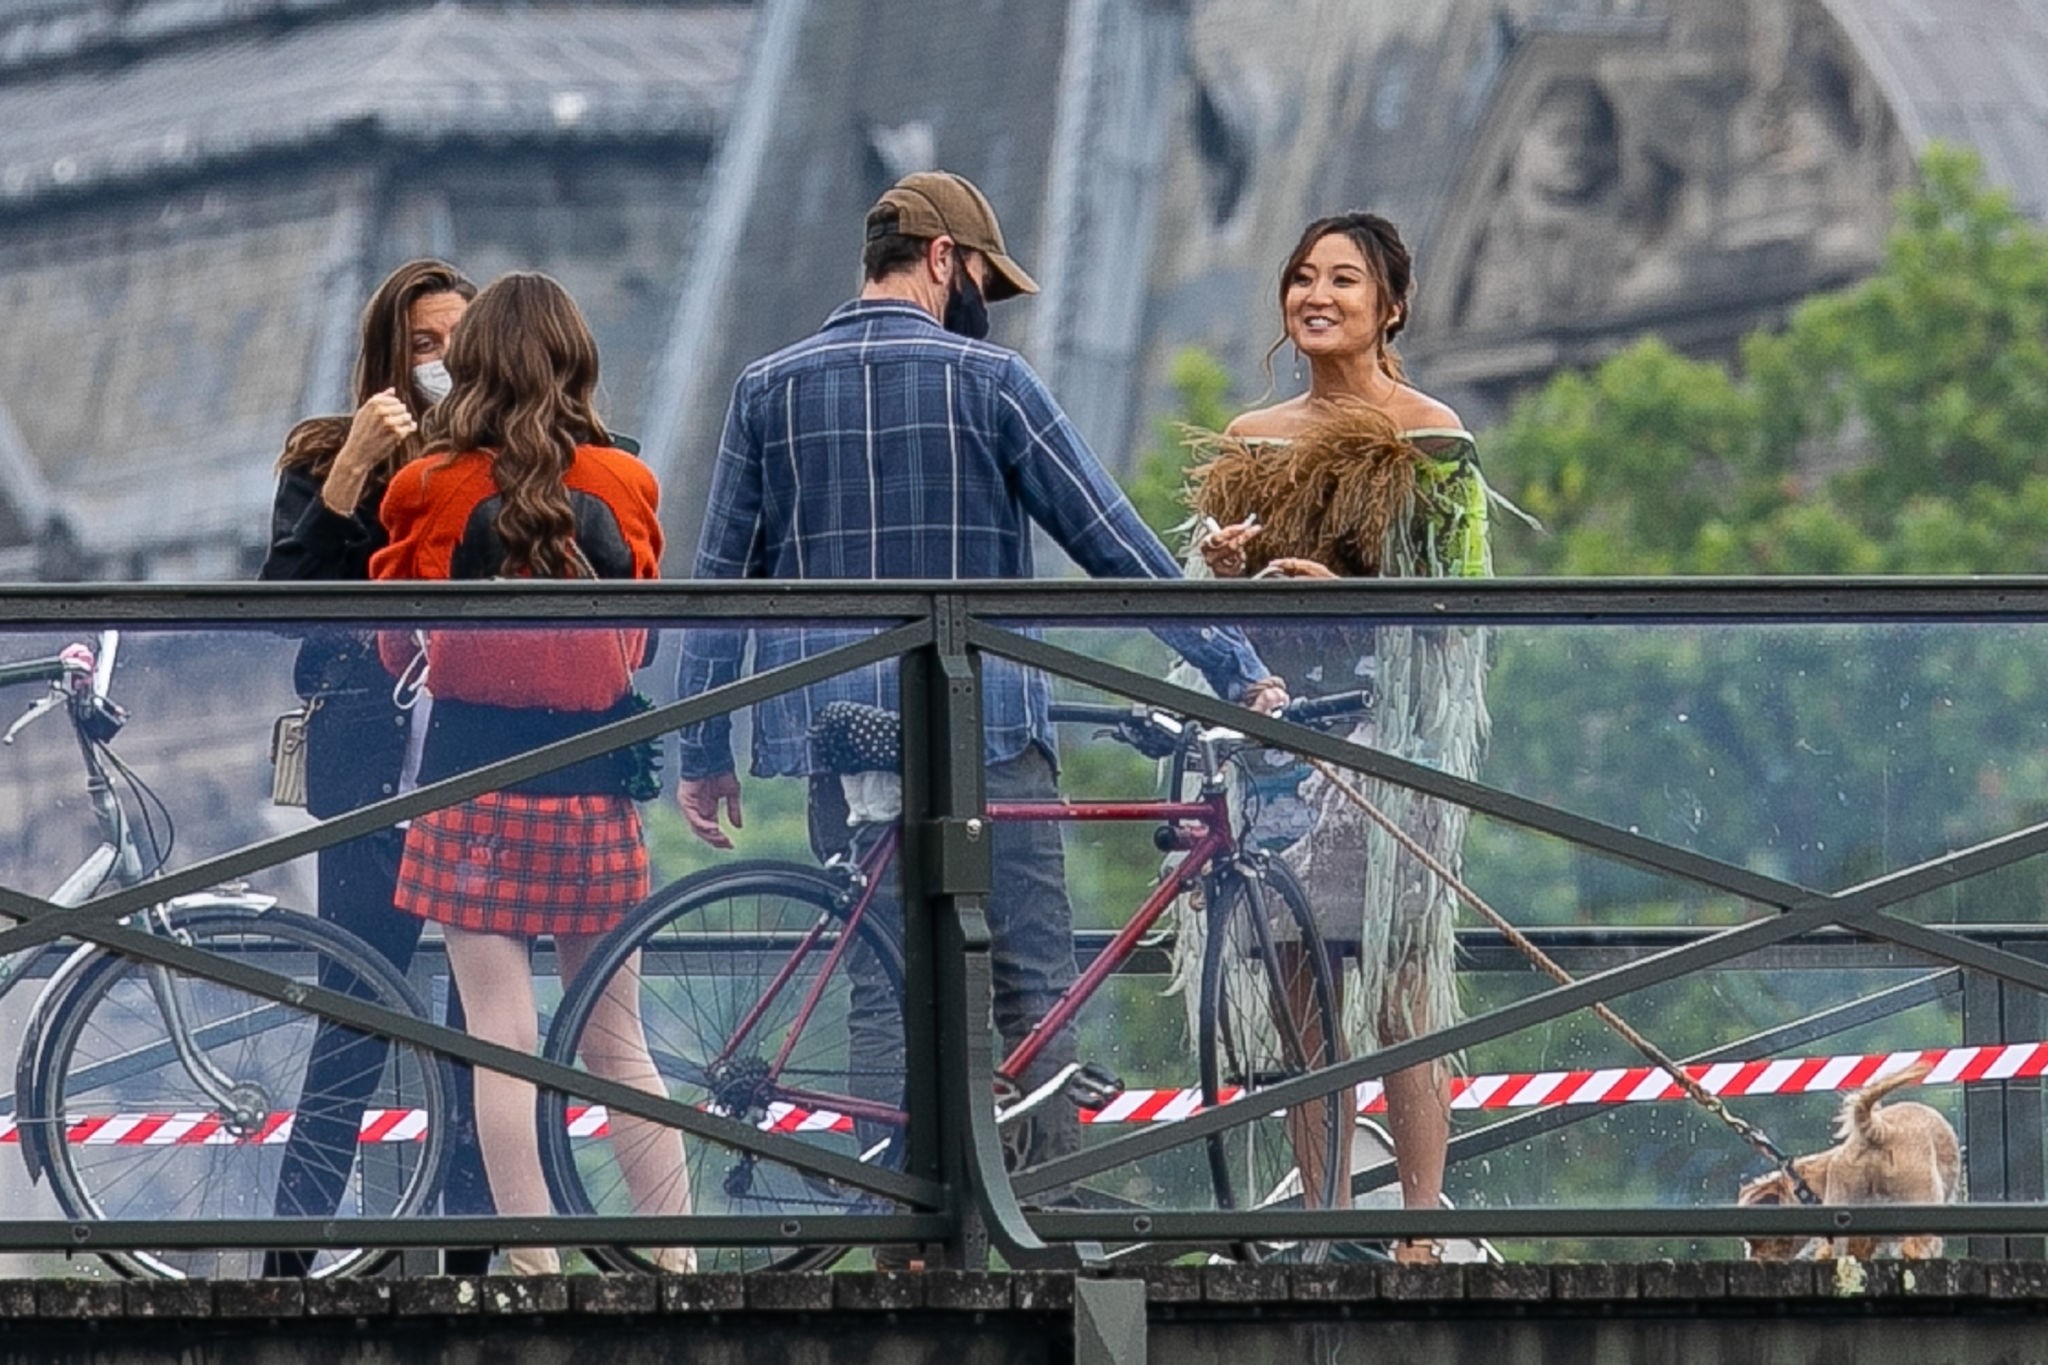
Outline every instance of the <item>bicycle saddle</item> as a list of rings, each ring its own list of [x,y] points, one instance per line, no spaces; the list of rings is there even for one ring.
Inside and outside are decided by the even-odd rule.
[[[844,776],[870,772],[900,772],[901,719],[898,713],[879,707],[846,701],[832,701],[820,707],[813,716],[808,736],[814,759],[824,772]]]

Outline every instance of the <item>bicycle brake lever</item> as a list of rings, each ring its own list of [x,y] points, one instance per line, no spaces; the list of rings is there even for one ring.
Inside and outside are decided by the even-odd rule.
[[[66,699],[62,693],[52,690],[29,707],[0,737],[0,744],[12,745],[18,735],[25,727],[44,714],[63,704]]]

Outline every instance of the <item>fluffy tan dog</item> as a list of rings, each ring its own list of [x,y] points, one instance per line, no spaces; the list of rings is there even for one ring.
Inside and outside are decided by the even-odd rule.
[[[1929,1068],[1921,1065],[1884,1078],[1850,1095],[1843,1103],[1836,1122],[1836,1147],[1793,1159],[1793,1168],[1827,1205],[1936,1204],[1955,1202],[1959,1185],[1959,1144],[1953,1128],[1936,1109],[1919,1102],[1879,1103],[1887,1094],[1923,1079]],[[1929,1259],[1942,1254],[1944,1243],[1939,1235],[1911,1235],[1900,1238],[1853,1237],[1840,1239],[1764,1238],[1746,1240],[1747,1255],[1754,1260],[1827,1259],[1838,1251],[1864,1260],[1880,1254]],[[1743,1184],[1738,1196],[1739,1206],[1797,1204],[1794,1182],[1780,1171]]]

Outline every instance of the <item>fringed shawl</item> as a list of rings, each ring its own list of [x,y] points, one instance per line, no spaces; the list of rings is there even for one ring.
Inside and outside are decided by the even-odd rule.
[[[1256,574],[1277,558],[1311,558],[1343,577],[1486,576],[1491,570],[1487,539],[1488,490],[1480,476],[1469,435],[1451,430],[1404,432],[1378,409],[1351,403],[1287,441],[1240,438],[1191,430],[1188,444],[1205,458],[1192,472],[1188,500],[1196,513],[1228,526],[1257,514],[1263,529],[1246,543],[1247,573]]]
[[[1192,473],[1188,501],[1196,514],[1229,526],[1256,513],[1264,529],[1246,543],[1249,574],[1282,557],[1312,558],[1343,576],[1486,576],[1492,571],[1486,529],[1492,496],[1481,477],[1470,437],[1459,431],[1403,431],[1376,409],[1354,405],[1285,442],[1190,433],[1190,443],[1208,458]],[[1458,1018],[1454,932],[1456,900],[1450,888],[1370,821],[1320,774],[1309,775],[1299,797],[1316,812],[1315,830],[1278,854],[1300,878],[1327,939],[1358,945],[1347,971],[1344,1024],[1354,1049],[1369,1049],[1453,1024]],[[1485,703],[1486,639],[1480,628],[1379,626],[1370,635],[1379,701],[1375,717],[1351,735],[1352,741],[1463,777],[1476,777],[1490,722]],[[1459,868],[1467,810],[1355,772],[1347,780],[1448,867]],[[1184,916],[1182,954],[1200,942],[1201,916]],[[1320,631],[1324,652],[1340,650],[1343,632]],[[1256,637],[1297,628],[1276,626],[1253,632]],[[1189,554],[1191,571],[1202,573],[1199,554]]]

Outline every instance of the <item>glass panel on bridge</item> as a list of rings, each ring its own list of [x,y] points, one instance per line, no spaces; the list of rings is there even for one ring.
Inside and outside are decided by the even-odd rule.
[[[1477,696],[1492,720],[1470,776],[1506,792],[1817,890],[1834,891],[2006,834],[2035,821],[2048,802],[2048,713],[2037,704],[2038,680],[2048,674],[2048,626],[2010,623],[1690,623],[1613,625],[1495,624],[1483,629],[1482,684],[1460,701],[1457,642],[1472,628],[1410,628],[1327,617],[1245,626],[1297,695],[1319,695],[1400,675],[1407,693],[1382,699],[1419,721],[1396,756],[1457,771],[1458,755],[1433,751],[1428,703],[1443,708],[1438,726],[1455,726]],[[1099,629],[1065,626],[1046,632],[1046,641],[1159,678],[1175,665],[1172,652],[1134,620]],[[1568,908],[1621,890],[1569,885],[1579,873],[1561,847],[1532,889]],[[1997,918],[1996,905],[1957,903],[1962,919]],[[1174,678],[1200,687],[1199,674],[1182,666]]]
[[[901,1263],[903,1252],[842,1254],[831,1220],[906,1209],[910,1074],[936,1065],[931,1012],[905,1021],[899,668],[805,662],[897,623],[773,621],[742,655],[716,622],[657,632],[600,621],[437,624],[425,630],[428,701],[404,708],[421,651],[413,628],[156,626],[122,632],[112,674],[96,668],[97,634],[18,630],[0,636],[7,724],[50,702],[0,754],[0,889],[75,905],[155,881],[177,899],[127,928],[219,955],[225,977],[72,954],[76,937],[0,940],[17,988],[0,993],[0,1034],[22,1058],[4,1135],[46,1178],[0,1161],[6,1216],[217,1220],[483,1212],[476,1164],[461,1160],[459,1083],[422,1041],[380,1048],[250,969],[450,1022],[450,935],[434,913],[566,917],[489,981],[530,973],[540,1055],[801,1145],[801,1150],[635,1119],[600,1101],[543,1091],[544,1206],[562,1214],[685,1213],[772,1219],[777,1237],[694,1252],[701,1268]],[[2028,828],[2048,784],[2027,692],[2048,628],[1968,625],[1387,628],[1376,622],[1250,623],[1266,660],[1310,706],[1319,755],[1192,723],[1155,689],[1198,681],[1138,622],[1043,631],[1044,642],[1136,675],[1118,692],[1046,674],[1058,783],[1024,672],[982,655],[983,760],[992,849],[994,1121],[1027,1208],[1120,1213],[1310,1208],[1393,1199],[1383,1084],[1339,1101],[1255,1096],[1430,1025],[1516,1007],[1551,988],[1474,899],[1584,977],[1775,916],[1769,903],[1859,888],[1899,922],[1874,938],[1821,927],[1616,996],[1615,1009],[1794,1153],[1823,1149],[1840,1099],[1918,1052],[1932,1073],[1916,1091],[1967,1138],[1973,1201],[2041,1199],[2040,1086],[2048,1042],[2037,993],[1941,963],[1929,926],[2039,960],[2041,870],[2024,835],[1977,876],[1919,878],[1915,865]],[[1461,1047],[1444,1192],[1459,1207],[1677,1208],[1725,1205],[1762,1159],[1701,1109],[1657,1091],[1647,1063],[1585,1010],[1512,1020]],[[352,809],[505,760],[495,787],[402,803],[358,831],[398,869],[413,844],[412,912],[356,918],[309,842]],[[524,756],[589,731],[674,702],[679,661],[688,687],[736,683],[729,708],[662,747],[657,796],[633,744],[539,763]],[[140,1272],[245,1275],[294,1263],[335,1274],[376,1263],[356,1249],[268,1247],[258,1230],[233,1249],[127,1253]],[[273,801],[273,721],[319,691],[304,809]],[[1090,1154],[1250,1095],[1248,1123],[1090,1162]],[[1064,885],[1082,984],[1063,998],[1056,901]],[[596,1252],[606,1264],[683,1266],[679,1243]],[[1734,1241],[1684,1237],[1644,1251],[1731,1255]],[[1422,872],[1403,835],[1457,872],[1463,891]],[[1335,1242],[1236,1246],[1260,1255],[1336,1254]],[[1449,774],[1476,808],[1415,790]],[[1530,1120],[1569,1096],[1572,1123]],[[406,758],[424,711],[432,740]]]
[[[1970,944],[2039,957],[2044,869],[2027,832],[2048,799],[2048,716],[2028,704],[2048,658],[2048,627],[1952,623],[1403,626],[1365,620],[1292,618],[1241,623],[1269,667],[1324,713],[1314,729],[1396,761],[1372,770],[1202,727],[1174,709],[1157,680],[1205,691],[1204,679],[1148,630],[1174,621],[996,623],[1082,658],[1046,657],[1067,802],[1200,801],[1202,763],[1220,763],[1217,800],[1236,838],[1226,851],[1198,845],[1194,812],[1067,826],[1068,875],[1086,968],[1181,857],[1233,858],[1290,873],[1329,953],[1328,983],[1303,966],[1285,906],[1214,954],[1202,887],[1178,897],[1080,1011],[1080,1062],[1108,1074],[1082,1127],[1090,1150],[1199,1112],[1209,1102],[1300,1078],[1317,1045],[1326,995],[1345,1058],[1415,1035],[1417,1020],[1479,1019],[1554,988],[1487,912],[1526,934],[1574,978],[1613,970],[1747,923],[1762,927],[1815,892],[1860,896],[1903,923],[1874,937],[1826,925],[1614,997],[1613,1009],[1794,1155],[1826,1150],[1848,1094],[1916,1065],[1931,1074],[1887,1103],[1923,1102],[1970,1140],[1969,1199],[2041,1199],[2040,1084],[2048,1053],[2038,993],[1942,959],[1948,940],[1909,936],[1919,927],[1964,928]],[[1771,1164],[1584,1008],[1462,1047],[1454,1080],[1445,1196],[1462,1208],[1724,1206]],[[1060,1164],[1061,1185],[1027,1171],[1021,1187],[1089,1210],[1299,1208],[1335,1145],[1317,1131],[1326,1111],[1297,1103],[1220,1134]],[[1365,1082],[1349,1155],[1358,1203],[1399,1203],[1388,1130],[1410,1131],[1379,1081]],[[1917,867],[1998,840],[1981,875],[1923,878]],[[1741,1255],[1738,1239],[1688,1238],[1630,1248],[1651,1255]],[[1469,780],[1472,808],[1407,787],[1403,774]],[[1923,1195],[1960,1198],[1953,1150]],[[1366,716],[1336,715],[1338,693],[1370,690]],[[1425,853],[1458,878],[1454,888],[1425,869]]]
[[[899,1200],[858,1187],[865,1172],[900,1173],[906,1158],[899,745],[893,658],[882,668],[810,667],[809,688],[767,684],[690,731],[682,768],[717,809],[714,848],[678,804],[678,742],[658,727],[642,742],[542,762],[529,756],[674,698],[679,640],[631,624],[508,623],[377,629],[316,624],[0,635],[7,721],[48,703],[0,755],[0,888],[73,906],[138,886],[130,928],[218,955],[229,981],[90,954],[68,935],[4,955],[20,988],[0,994],[0,1036],[18,1043],[23,1084],[8,1083],[1,1135],[49,1177],[33,1185],[12,1156],[0,1176],[7,1217],[238,1220],[491,1213],[466,1065],[446,1067],[422,1043],[385,1044],[232,974],[254,969],[460,1028],[480,1035],[767,1136],[756,1151],[543,1088],[538,1143],[545,1189],[499,1186],[498,1212],[762,1217],[773,1246],[571,1248],[609,1267],[713,1268],[814,1265],[835,1257],[833,1215],[896,1213]],[[364,1250],[267,1247],[258,1224],[237,1233],[238,1249],[141,1252],[118,1259],[145,1275],[355,1274],[383,1258]],[[514,765],[497,784],[395,809],[340,846],[306,852],[327,822],[492,763]],[[874,637],[882,626],[838,621],[775,633],[805,645],[782,663]],[[533,1132],[534,1098],[483,1072],[483,1109]],[[276,780],[272,735],[306,756],[297,791]],[[692,639],[723,647],[732,633],[704,627]],[[152,882],[180,894],[156,908]],[[831,768],[806,782],[814,753]]]

